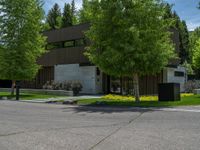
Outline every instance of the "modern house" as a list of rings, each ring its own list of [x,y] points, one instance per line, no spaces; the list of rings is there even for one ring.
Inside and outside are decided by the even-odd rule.
[[[91,43],[85,37],[84,32],[88,30],[90,25],[88,24],[82,24],[74,26],[50,31],[43,32],[46,37],[47,35],[47,41],[48,43],[46,48],[49,52],[45,54],[38,60],[38,64],[42,65],[42,68],[39,72],[37,76],[33,81],[27,82],[24,81],[22,85],[25,88],[41,88],[48,81],[60,81],[60,82],[77,80],[81,82],[83,86],[82,93],[92,94],[107,93],[120,93],[129,94],[133,92],[133,86],[132,79],[126,78],[117,78],[107,75],[100,70],[94,65],[90,62],[84,54],[86,46]],[[146,94],[157,94],[158,84],[163,83],[173,82],[181,84],[181,90],[184,91],[184,84],[186,80],[186,73],[185,68],[179,66],[179,61],[175,60],[171,60],[164,70],[158,74],[153,76],[144,76],[140,78],[140,93],[145,95]],[[179,38],[178,34],[176,30],[171,30],[173,33],[172,39],[174,43],[176,48],[176,52],[179,53]]]

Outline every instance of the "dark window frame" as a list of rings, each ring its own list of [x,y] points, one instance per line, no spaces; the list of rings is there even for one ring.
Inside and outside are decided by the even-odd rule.
[[[182,71],[175,71],[174,74],[175,77],[185,77],[185,73]]]
[[[82,38],[78,39],[69,40],[65,41],[57,42],[48,43],[45,47],[47,50],[58,49],[65,48],[78,47],[82,47],[87,45],[86,39],[85,38]],[[71,42],[71,46],[70,43],[69,46],[64,45],[67,43],[69,43]]]

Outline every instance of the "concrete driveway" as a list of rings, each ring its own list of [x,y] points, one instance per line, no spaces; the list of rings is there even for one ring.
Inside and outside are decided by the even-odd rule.
[[[145,109],[121,108],[112,108],[76,107],[72,107],[61,105],[39,104],[5,101],[0,101],[0,150],[200,150],[200,107],[187,107],[164,109]]]

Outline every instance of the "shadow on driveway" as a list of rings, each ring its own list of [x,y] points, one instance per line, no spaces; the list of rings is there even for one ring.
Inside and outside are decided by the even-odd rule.
[[[131,107],[125,107],[127,106],[122,107],[118,107],[104,106],[78,106],[76,107],[70,107],[62,108],[65,113],[66,111],[67,113],[68,109],[72,109],[76,112],[75,113],[87,112],[88,113],[103,113],[101,114],[109,113],[107,114],[111,113],[115,113],[130,112],[136,112],[141,113],[150,112],[159,111],[161,110],[157,110],[152,108],[147,108]]]

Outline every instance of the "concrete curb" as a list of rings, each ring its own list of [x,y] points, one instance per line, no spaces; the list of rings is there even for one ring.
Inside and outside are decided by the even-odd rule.
[[[123,107],[115,106],[95,106],[77,105],[69,104],[55,103],[48,103],[48,101],[43,101],[25,100],[18,100],[20,101],[12,100],[5,100],[8,101],[22,102],[31,103],[46,104],[63,105],[66,107],[71,108],[76,108],[82,110],[80,109],[91,111],[89,110],[104,111],[136,111],[140,112],[151,111],[159,111],[176,112],[189,112],[200,113],[200,107],[199,105],[199,109],[193,109],[196,108],[192,106],[190,107],[185,108],[184,106],[170,107],[135,107],[121,106]],[[4,100],[3,100],[1,101],[6,101]]]

